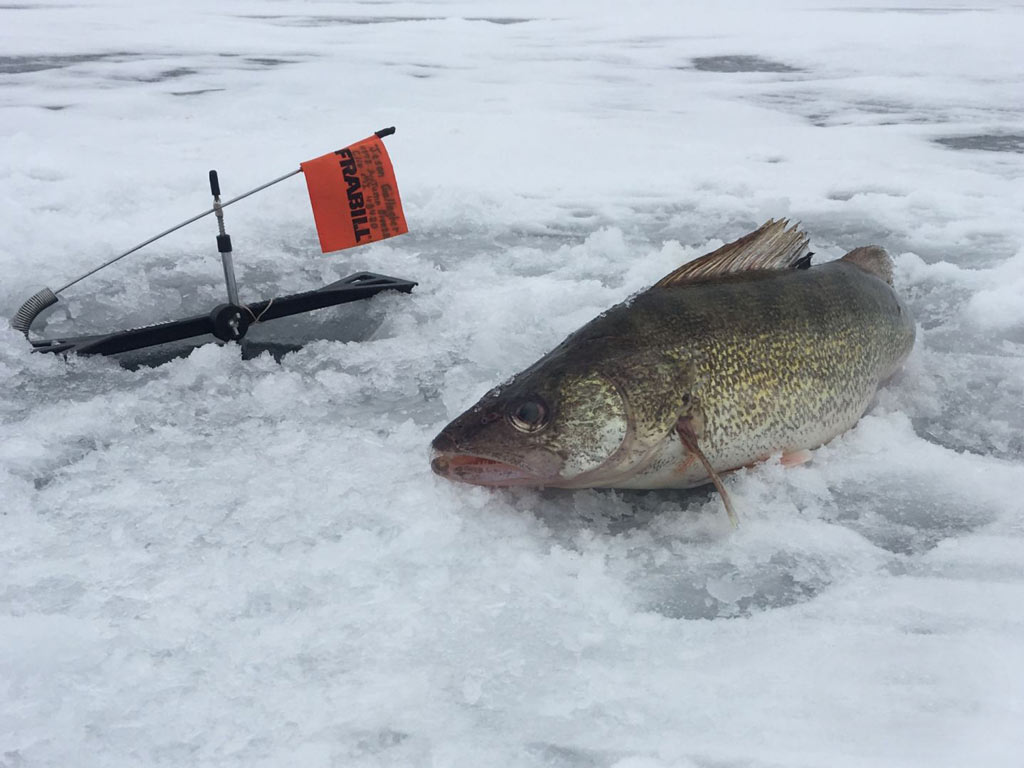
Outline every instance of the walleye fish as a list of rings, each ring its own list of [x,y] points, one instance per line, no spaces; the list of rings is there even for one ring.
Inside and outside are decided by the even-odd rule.
[[[786,221],[771,220],[755,231],[673,271],[649,289],[611,308],[579,329],[533,365],[491,391],[442,430],[433,442],[432,470],[449,479],[485,486],[651,489],[691,487],[712,482],[720,492],[734,525],[737,519],[719,475],[782,454],[783,463],[800,463],[816,448],[856,425],[881,384],[897,370],[912,348],[916,329],[908,309],[892,288],[892,261],[877,245],[857,248],[838,260],[811,266],[807,235]]]

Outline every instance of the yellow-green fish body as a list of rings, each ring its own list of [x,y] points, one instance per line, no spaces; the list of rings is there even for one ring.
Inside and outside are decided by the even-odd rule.
[[[615,367],[641,366],[652,349],[679,362],[680,369],[690,371],[677,385],[689,391],[703,415],[700,447],[717,472],[737,468],[771,456],[819,446],[852,427],[866,410],[880,383],[894,373],[913,344],[914,326],[904,306],[887,283],[843,260],[801,270],[748,272],[695,284],[654,288],[619,306],[580,331],[603,334],[615,326],[614,339],[643,337],[644,352],[612,351],[616,344],[607,336],[602,356]],[[684,471],[685,449],[678,439],[664,439],[649,463],[633,475],[607,484],[625,488],[686,487],[709,481],[700,462],[691,462]],[[665,375],[636,382],[637,387],[665,392]]]
[[[892,286],[889,257],[878,247],[859,248],[840,260],[810,267],[804,234],[771,221],[757,231],[675,271],[653,287],[593,319],[532,366],[487,394],[434,439],[434,470],[452,479],[487,485],[642,488],[689,487],[716,480],[715,474],[745,466],[779,453],[792,454],[821,445],[853,426],[868,407],[880,383],[893,374],[914,345],[914,323]]]

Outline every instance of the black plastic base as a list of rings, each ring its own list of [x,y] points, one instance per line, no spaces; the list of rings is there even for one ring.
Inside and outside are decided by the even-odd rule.
[[[387,290],[410,293],[415,286],[415,282],[362,271],[316,290],[262,301],[241,307],[225,304],[215,307],[209,314],[108,334],[56,339],[32,340],[34,351],[43,352],[111,355],[210,334],[221,340],[238,340],[243,338],[249,326],[253,324],[365,299]]]

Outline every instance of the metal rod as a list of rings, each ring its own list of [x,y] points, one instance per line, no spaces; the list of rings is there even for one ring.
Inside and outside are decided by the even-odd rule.
[[[220,252],[226,283],[227,295],[229,303],[235,306],[240,306],[238,291],[233,265],[233,260],[231,252]]]
[[[215,208],[211,208],[146,240],[71,281],[65,285],[55,290],[54,294],[58,294],[89,276],[152,243],[198,220],[215,212]],[[301,172],[301,167],[248,191],[222,204],[221,207],[225,207],[282,181]]]
[[[220,198],[220,191],[219,178],[216,170],[210,170],[209,176],[211,191],[213,198],[213,207],[216,217],[218,228],[217,243],[221,258],[226,284],[227,295],[229,303],[234,306],[239,306],[239,297],[233,263],[231,238],[226,232],[223,205]]]

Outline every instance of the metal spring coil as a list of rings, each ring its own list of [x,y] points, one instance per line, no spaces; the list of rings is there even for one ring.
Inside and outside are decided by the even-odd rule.
[[[43,288],[23,303],[10,322],[11,327],[23,333],[27,337],[32,323],[41,312],[59,301],[55,293],[50,288]]]

